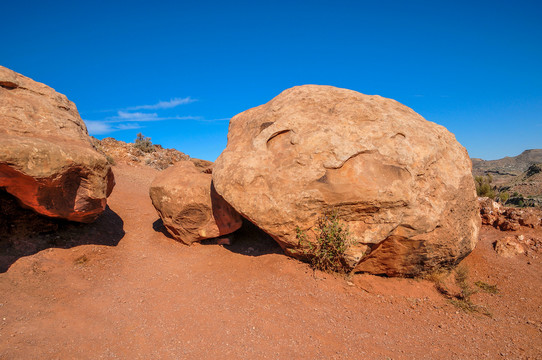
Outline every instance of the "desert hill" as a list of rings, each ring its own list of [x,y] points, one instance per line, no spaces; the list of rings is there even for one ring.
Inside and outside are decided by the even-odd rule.
[[[91,141],[96,149],[107,157],[108,161],[113,164],[120,163],[128,164],[133,166],[139,164],[151,167],[160,170],[165,169],[180,161],[191,161],[199,169],[206,171],[212,166],[212,162],[205,160],[190,157],[189,155],[175,149],[164,148],[158,144],[152,144],[151,139],[142,135],[132,143],[128,143],[109,137],[99,140],[91,136]]]
[[[507,157],[495,160],[485,160],[477,158],[472,158],[473,170],[473,176],[483,176],[490,175],[493,177],[495,185],[500,185],[516,178],[526,171],[529,167],[534,164],[542,163],[542,149],[529,149],[514,157]]]
[[[498,192],[507,192],[510,196],[509,202],[517,205],[519,203],[532,206],[542,206],[542,149],[531,149],[525,151],[519,155],[514,157],[507,157],[496,160],[484,160],[472,157],[473,171],[473,176],[491,176],[492,180],[492,184]]]

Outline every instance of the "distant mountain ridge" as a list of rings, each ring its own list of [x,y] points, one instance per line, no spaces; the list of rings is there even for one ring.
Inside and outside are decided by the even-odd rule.
[[[542,163],[542,149],[529,149],[514,157],[507,157],[496,160],[484,160],[477,158],[472,158],[473,168],[473,174],[476,176],[480,175],[481,176],[490,174],[492,175],[509,175],[518,176],[527,170],[531,165],[535,164]]]

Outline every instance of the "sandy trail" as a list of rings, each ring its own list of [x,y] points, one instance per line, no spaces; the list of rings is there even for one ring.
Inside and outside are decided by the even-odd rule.
[[[10,261],[7,271],[0,273],[0,359],[350,359],[541,359],[542,354],[542,262],[537,252],[508,259],[497,256],[490,243],[504,234],[492,229],[484,229],[477,249],[463,261],[469,267],[471,281],[481,280],[498,286],[500,294],[477,293],[473,297],[474,302],[489,307],[494,317],[462,312],[446,301],[428,280],[390,279],[366,275],[355,275],[350,281],[310,270],[307,265],[282,255],[278,247],[263,236],[241,236],[231,248],[209,243],[187,247],[164,235],[156,222],[158,218],[148,196],[148,187],[157,171],[149,168],[118,165],[114,167],[117,185],[109,201],[110,210],[96,224],[58,233],[69,246],[53,247]],[[525,235],[541,238],[542,232],[529,231]]]

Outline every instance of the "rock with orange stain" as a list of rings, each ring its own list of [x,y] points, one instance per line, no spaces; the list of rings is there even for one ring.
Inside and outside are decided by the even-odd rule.
[[[80,117],[74,103],[51,88],[1,66],[0,68],[0,186],[17,198],[23,207],[32,209],[38,213],[47,216],[81,222],[92,222],[105,210],[107,199],[114,186],[114,176],[106,158],[97,152],[90,141],[85,124]]]
[[[242,224],[241,216],[216,192],[212,183],[212,175],[204,169],[199,169],[192,161],[181,161],[163,171],[154,179],[149,191],[152,202],[169,233],[176,239],[186,244],[190,244],[194,242],[229,234],[240,228]]]
[[[352,240],[346,252],[348,263],[354,270],[393,276],[408,276],[429,271],[444,265],[453,265],[470,253],[478,240],[480,219],[470,161],[467,152],[445,128],[426,120],[409,108],[393,100],[329,86],[305,85],[286,90],[266,104],[247,110],[231,119],[227,147],[215,163],[212,176],[217,192],[241,214],[274,238],[290,256],[303,256],[296,234],[297,226],[314,241],[314,229],[317,219],[327,212],[336,211],[340,220],[348,226]]]

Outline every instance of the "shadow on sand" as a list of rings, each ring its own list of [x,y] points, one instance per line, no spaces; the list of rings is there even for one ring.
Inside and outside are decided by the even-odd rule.
[[[243,224],[241,228],[233,233],[219,238],[214,238],[203,240],[202,239],[201,244],[206,245],[217,245],[222,238],[229,238],[231,241],[231,245],[223,245],[224,248],[232,252],[248,256],[259,256],[269,254],[282,254],[283,252],[281,248],[272,238],[249,221],[243,218]],[[160,218],[153,223],[153,228],[156,232],[160,232],[170,239],[174,239],[169,233]]]
[[[123,220],[113,211],[108,207],[94,223],[85,224],[47,218],[36,214],[31,210],[19,209],[6,215],[2,214],[3,218],[0,224],[0,273],[6,272],[12,264],[20,258],[34,254],[49,248],[62,248],[66,249],[82,245],[95,245],[116,246],[123,237],[125,233],[123,229]]]
[[[152,225],[154,231],[162,233],[165,236],[171,239],[174,239],[172,235],[168,232],[161,218],[158,218]]]
[[[243,219],[243,224],[240,229],[229,235],[223,236],[231,239],[231,245],[224,245],[224,248],[234,253],[250,256],[259,256],[269,254],[283,254],[282,248],[265,232],[246,219]],[[217,244],[219,239],[218,238],[201,241],[202,244]]]

